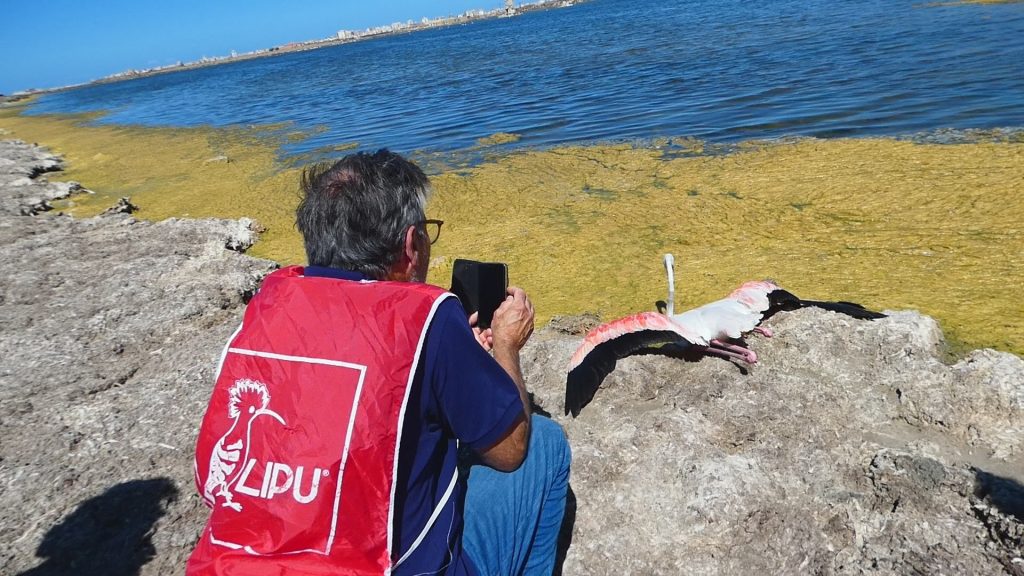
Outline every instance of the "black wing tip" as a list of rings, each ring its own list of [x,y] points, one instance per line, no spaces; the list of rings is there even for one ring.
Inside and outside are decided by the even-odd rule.
[[[570,415],[574,418],[578,417],[583,408],[592,400],[603,379],[601,371],[594,366],[585,361],[568,373],[567,379],[564,411],[565,415]]]
[[[859,304],[845,301],[835,302],[804,301],[804,305],[816,307],[830,311],[847,315],[857,319],[866,320],[874,320],[888,317],[884,314],[870,310]]]
[[[567,375],[564,410],[566,415],[572,415],[574,419],[593,399],[604,380],[615,368],[618,360],[631,355],[652,345],[675,344],[682,347],[688,347],[693,345],[675,332],[656,330],[640,330],[599,344]]]
[[[769,308],[764,315],[764,319],[780,311],[792,311],[800,308],[815,307],[847,315],[857,319],[868,320],[878,319],[888,317],[884,314],[867,309],[862,304],[846,301],[840,301],[836,302],[826,301],[804,300],[783,289],[779,288],[769,293]]]

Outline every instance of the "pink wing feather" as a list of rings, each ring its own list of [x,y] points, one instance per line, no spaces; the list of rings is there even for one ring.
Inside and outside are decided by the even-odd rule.
[[[780,287],[771,281],[750,281],[743,284],[731,293],[727,298],[738,301],[753,310],[760,312],[767,310],[770,305],[767,295]]]
[[[665,315],[655,312],[642,312],[600,325],[589,332],[570,360],[568,369],[571,371],[581,364],[589,353],[601,344],[627,334],[643,331],[670,331],[676,333],[693,344],[706,345],[706,341],[694,332],[678,324]]]

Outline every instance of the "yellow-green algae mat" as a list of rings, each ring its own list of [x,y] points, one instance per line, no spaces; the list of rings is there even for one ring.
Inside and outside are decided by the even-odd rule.
[[[509,262],[511,281],[529,290],[542,322],[555,315],[594,311],[606,320],[652,307],[666,295],[662,253],[676,254],[678,310],[722,297],[745,280],[769,277],[804,298],[857,301],[873,309],[918,309],[937,318],[959,348],[988,346],[1024,354],[1024,144],[1014,142],[955,145],[926,145],[888,139],[842,139],[745,146],[730,155],[668,158],[658,150],[619,146],[572,147],[511,153],[476,166],[435,175],[429,216],[447,221],[432,258],[431,282],[446,286],[454,257]],[[138,217],[157,220],[173,216],[253,217],[268,229],[251,253],[286,263],[302,263],[301,241],[291,220],[297,197],[298,169],[282,166],[277,159],[279,139],[269,138],[265,129],[162,129],[83,125],[82,117],[22,117],[15,108],[0,111],[0,125],[14,136],[46,145],[65,156],[69,168],[60,178],[77,180],[98,194],[78,197],[62,209],[78,216],[94,215],[126,194],[141,208]]]

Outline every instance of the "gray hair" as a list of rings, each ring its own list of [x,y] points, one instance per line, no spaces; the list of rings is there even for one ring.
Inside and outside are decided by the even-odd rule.
[[[360,272],[374,279],[383,279],[402,253],[406,229],[424,220],[426,200],[430,192],[429,181],[420,168],[397,154],[384,149],[372,154],[360,153],[349,155],[334,163],[319,163],[304,169],[301,180],[302,196],[296,211],[296,224],[302,234],[309,265],[333,267]],[[419,232],[425,236],[425,231],[420,227]]]

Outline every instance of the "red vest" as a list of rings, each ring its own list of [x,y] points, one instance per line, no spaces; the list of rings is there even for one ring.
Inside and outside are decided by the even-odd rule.
[[[390,282],[361,282],[303,276],[301,267],[288,267],[268,276],[246,310],[242,325],[229,342],[197,440],[195,466],[197,488],[213,512],[187,565],[187,574],[275,575],[296,574],[389,574],[399,560],[394,549],[393,516],[398,455],[405,409],[427,329],[438,305],[448,294],[439,288],[423,284]]]

